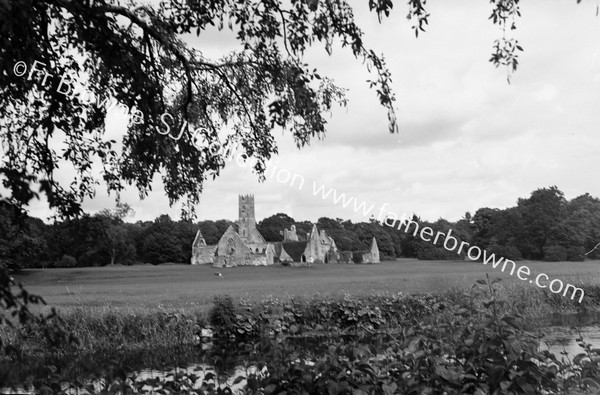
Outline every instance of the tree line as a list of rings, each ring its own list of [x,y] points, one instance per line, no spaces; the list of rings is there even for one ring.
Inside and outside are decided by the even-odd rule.
[[[236,224],[230,220],[176,221],[162,214],[153,221],[126,222],[126,218],[133,213],[127,204],[120,203],[113,209],[106,209],[92,215],[86,214],[78,218],[47,224],[38,218],[24,217],[18,209],[4,202],[0,206],[0,264],[11,269],[57,267],[100,266],[112,264],[133,264],[190,263],[192,244],[197,231],[201,230],[207,244],[214,245],[229,226]],[[585,194],[568,201],[557,187],[537,189],[527,198],[519,198],[516,206],[503,209],[481,208],[472,215],[468,212],[459,221],[451,222],[441,218],[434,222],[423,221],[415,214],[413,220],[436,231],[446,232],[451,228],[454,236],[509,259],[518,260],[575,261],[600,258],[600,249],[593,250],[600,241],[600,199]],[[350,220],[322,217],[316,222],[319,230],[323,229],[334,239],[339,250],[348,251],[367,250],[373,237],[377,240],[382,258],[386,260],[408,257],[426,260],[441,259],[465,259],[444,249],[439,241],[437,246],[401,228],[388,227],[372,218],[367,222],[354,223]],[[259,221],[257,228],[268,242],[282,241],[282,230],[295,225],[300,240],[305,240],[313,225],[310,221],[298,221],[282,212]]]

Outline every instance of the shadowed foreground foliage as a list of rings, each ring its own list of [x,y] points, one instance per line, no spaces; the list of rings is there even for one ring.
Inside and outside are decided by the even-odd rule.
[[[38,357],[45,357],[47,366],[66,366],[65,371],[40,374],[29,385],[58,389],[62,380],[75,387],[89,385],[93,377],[104,377],[101,387],[112,392],[131,390],[143,392],[162,389],[167,392],[221,393],[229,388],[242,389],[246,393],[336,393],[415,394],[566,393],[586,393],[600,389],[600,349],[594,349],[580,338],[582,352],[571,360],[561,360],[547,351],[539,351],[539,338],[532,318],[552,310],[561,311],[575,303],[550,299],[537,301],[535,292],[518,293],[501,287],[496,290],[496,281],[481,280],[470,290],[455,290],[442,293],[411,296],[399,294],[373,297],[346,297],[330,299],[285,299],[271,298],[256,302],[242,301],[236,304],[227,296],[216,297],[210,311],[110,312],[99,314],[77,308],[61,318],[61,322],[82,339],[80,347],[70,346],[36,355],[35,347],[47,351],[41,336],[36,347],[32,335],[11,339],[22,344],[20,358],[17,353],[3,356],[25,367]],[[185,366],[190,362],[204,361],[194,369],[182,369],[173,375],[148,379],[132,373],[136,368],[123,366],[124,347],[137,352],[152,348],[172,354],[171,366]],[[81,372],[76,356],[89,355],[106,356],[112,354],[118,358],[78,381],[73,381],[74,372]],[[597,293],[587,308],[599,307]],[[516,305],[517,300],[525,302],[528,296],[530,305]],[[546,310],[534,306],[546,303]],[[213,335],[210,341],[200,337]]]

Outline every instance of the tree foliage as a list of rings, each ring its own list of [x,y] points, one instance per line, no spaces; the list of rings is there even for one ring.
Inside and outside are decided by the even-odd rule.
[[[110,264],[114,265],[117,254],[125,255],[130,251],[127,251],[129,246],[126,243],[127,237],[127,233],[123,226],[123,220],[129,216],[134,215],[134,210],[126,203],[118,202],[115,208],[111,210],[107,209],[102,210],[95,215],[100,221],[102,232],[102,241],[110,256]]]
[[[37,218],[25,219],[26,227],[18,227],[15,221],[18,210],[5,204],[0,207],[0,262],[12,269],[76,266],[103,266],[113,262],[117,264],[152,263],[190,263],[191,249],[197,230],[201,231],[208,245],[216,245],[228,227],[236,224],[228,220],[204,220],[195,223],[183,220],[174,221],[167,215],[161,215],[153,221],[130,223],[115,217],[116,209],[104,210],[93,216],[88,215],[47,225]],[[519,199],[518,205],[504,209],[481,208],[472,216],[468,213],[456,223],[439,218],[436,222],[425,221],[414,215],[412,220],[419,224],[419,230],[429,226],[436,235],[438,231],[445,235],[451,230],[453,237],[508,259],[559,260],[577,261],[600,257],[600,248],[594,248],[600,241],[600,200],[586,194],[567,201],[556,187],[535,190],[529,198]],[[316,223],[319,231],[324,230],[335,242],[340,251],[367,251],[375,237],[383,260],[405,257],[428,260],[461,259],[456,253],[447,251],[443,246],[444,235],[435,244],[412,235],[413,225],[407,233],[404,226],[391,227],[377,221],[360,222],[322,217]],[[299,221],[281,212],[264,219],[257,224],[257,228],[269,242],[283,241],[282,231],[294,225],[301,242],[312,231],[313,223],[309,221]]]
[[[99,173],[110,191],[118,191],[133,183],[144,197],[149,191],[154,177],[160,175],[170,202],[185,200],[184,214],[193,214],[205,179],[217,177],[225,164],[223,154],[237,143],[245,157],[255,159],[255,169],[262,178],[266,162],[278,150],[272,133],[280,128],[289,131],[299,147],[325,135],[326,115],[335,104],[345,104],[344,90],[302,60],[307,48],[321,46],[330,54],[337,44],[347,49],[373,73],[369,83],[388,114],[390,132],[398,130],[390,74],[384,59],[366,46],[363,32],[355,22],[353,8],[344,0],[245,1],[168,0],[156,6],[140,2],[118,5],[108,0],[3,0],[0,5],[0,107],[4,109],[0,117],[0,179],[9,193],[5,199],[20,207],[42,193],[63,218],[81,214],[81,199],[93,196]],[[495,42],[492,63],[514,70],[517,66],[518,42],[509,36],[520,13],[518,0],[493,0],[490,20],[502,28],[503,37]],[[209,29],[233,32],[239,48],[214,60],[182,40],[191,33],[201,37]],[[128,109],[130,121],[122,141],[112,140],[105,132],[106,103],[113,100]],[[429,19],[424,0],[409,0],[407,17],[412,21],[416,35],[425,29]],[[381,18],[393,11],[391,0],[368,0],[369,9]],[[55,177],[57,169],[67,166],[74,170],[72,182],[61,182]]]
[[[594,248],[600,240],[600,200],[585,194],[568,201],[564,197],[564,195],[556,186],[535,190],[529,198],[518,199],[517,206],[502,210],[486,208],[479,209],[473,217],[473,243],[479,245],[510,259],[524,258],[538,260],[565,260],[576,261],[600,256]]]
[[[294,219],[283,213],[278,213],[274,215],[264,219],[257,224],[257,228],[262,235],[266,241],[272,242],[281,241],[283,236],[282,235],[284,229],[290,230],[291,226],[295,224]],[[297,232],[298,236],[302,236],[302,234]]]
[[[3,88],[0,104],[6,110],[2,115],[2,145],[6,153],[0,171],[12,203],[20,206],[36,196],[35,185],[48,196],[49,205],[66,217],[80,213],[80,200],[93,194],[95,182],[93,160],[101,160],[103,178],[110,190],[120,191],[126,183],[133,183],[146,195],[155,175],[162,174],[165,190],[171,202],[187,197],[186,213],[192,213],[205,179],[217,176],[225,164],[222,153],[238,141],[245,156],[256,159],[255,170],[262,175],[266,162],[277,149],[272,131],[281,128],[289,130],[299,147],[325,134],[325,115],[337,103],[344,104],[343,90],[302,61],[306,48],[320,42],[330,54],[337,39],[374,72],[375,77],[370,83],[389,114],[390,130],[396,130],[390,74],[383,59],[365,46],[362,31],[354,22],[353,9],[344,1],[281,2],[277,1],[168,1],[155,8],[149,5],[127,6],[114,5],[104,0],[3,1],[4,11],[1,18],[0,84]],[[199,34],[213,26],[234,31],[240,49],[217,59],[208,59],[202,52],[183,43],[181,37],[191,33]],[[112,98],[130,110],[130,122],[122,142],[107,139],[105,130],[106,98]],[[62,162],[69,162],[77,174],[68,189],[54,178],[55,172]],[[47,143],[54,138],[64,143],[59,151]],[[25,79],[15,62],[29,71]],[[63,77],[76,73],[78,80]]]

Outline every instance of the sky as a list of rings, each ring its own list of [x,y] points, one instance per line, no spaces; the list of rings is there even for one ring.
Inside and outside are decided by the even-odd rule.
[[[363,29],[367,46],[384,55],[392,75],[399,126],[399,134],[389,134],[387,116],[366,80],[371,77],[364,66],[345,49],[335,48],[331,57],[320,47],[310,51],[304,59],[347,90],[348,107],[334,110],[328,118],[327,136],[300,150],[294,144],[291,133],[276,133],[280,153],[270,163],[271,176],[262,184],[249,167],[232,159],[217,180],[206,182],[197,211],[198,220],[237,219],[237,194],[254,194],[257,219],[284,212],[297,220],[316,220],[323,216],[363,221],[382,207],[399,215],[416,213],[423,219],[434,221],[441,217],[453,221],[482,207],[503,208],[514,206],[518,198],[528,197],[533,190],[556,185],[568,199],[587,193],[600,198],[600,162],[597,157],[600,141],[600,19],[596,14],[596,2],[587,1],[577,6],[574,1],[534,0],[521,4],[521,17],[513,34],[525,50],[520,55],[520,66],[508,85],[504,68],[497,69],[489,61],[493,42],[502,32],[488,20],[492,6],[486,2],[460,0],[428,3],[429,28],[417,38],[405,17],[408,10],[403,2],[380,25],[375,14],[369,12],[366,1],[352,1],[358,25]],[[151,220],[165,213],[178,220],[181,206],[170,207],[158,180],[150,195],[142,201],[133,187],[121,194],[121,200],[130,204],[137,214],[129,221]],[[209,32],[184,39],[207,56],[216,57],[236,47],[231,35],[221,32]],[[85,201],[84,210],[91,213],[114,206],[114,195],[108,196],[101,185],[94,199]],[[354,202],[346,207],[314,193],[314,186],[332,189]],[[110,112],[106,132],[122,136],[123,115]],[[52,215],[42,202],[31,205],[30,214],[42,218]],[[374,207],[366,216],[364,207]],[[298,182],[285,181],[288,175]],[[354,210],[363,201],[363,209]]]

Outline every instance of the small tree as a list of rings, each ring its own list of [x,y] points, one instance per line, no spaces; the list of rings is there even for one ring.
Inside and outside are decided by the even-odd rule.
[[[97,218],[101,219],[102,232],[103,236],[103,241],[109,253],[110,259],[110,264],[114,265],[119,248],[123,250],[125,249],[124,244],[127,234],[126,230],[123,226],[123,220],[128,217],[135,215],[134,210],[126,203],[117,202],[116,206],[113,210],[107,209],[102,210],[96,214]]]

